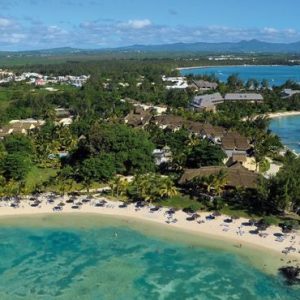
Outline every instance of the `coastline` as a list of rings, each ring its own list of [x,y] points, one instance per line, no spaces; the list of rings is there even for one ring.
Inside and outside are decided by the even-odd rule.
[[[281,112],[271,113],[267,113],[265,116],[271,119],[276,118],[291,116],[295,116],[300,115],[300,111],[288,111],[286,112]]]
[[[268,234],[265,238],[248,232],[256,228],[252,226],[243,226],[242,223],[249,221],[243,218],[234,221],[227,226],[225,231],[224,219],[228,216],[222,215],[211,221],[207,221],[206,218],[210,213],[202,211],[200,219],[205,222],[200,224],[195,221],[186,221],[187,214],[182,211],[178,211],[174,214],[178,222],[167,224],[165,214],[168,209],[164,208],[156,212],[150,212],[148,206],[137,211],[133,205],[123,208],[118,207],[122,202],[108,201],[106,207],[96,207],[90,203],[82,205],[80,209],[72,209],[71,204],[66,204],[61,212],[53,212],[53,208],[56,204],[49,204],[43,201],[39,207],[31,207],[29,200],[22,200],[21,207],[17,208],[6,206],[0,207],[0,226],[8,220],[37,216],[78,216],[103,216],[123,219],[127,223],[133,221],[139,224],[145,223],[149,223],[155,224],[161,227],[162,231],[170,229],[179,233],[181,232],[198,236],[203,239],[214,240],[230,245],[231,251],[235,246],[237,252],[243,256],[243,253],[267,253],[274,258],[276,258],[279,264],[283,264],[290,260],[295,260],[299,265],[300,261],[299,244],[300,246],[300,236],[299,232],[294,234],[293,244],[291,244],[291,234],[281,242],[276,241],[274,234],[281,232],[278,227],[273,226],[264,231]],[[297,248],[297,251],[286,255],[281,252],[292,245]],[[57,203],[61,202],[63,198],[58,198]],[[238,234],[241,230],[244,234]],[[250,252],[246,249],[252,249]]]
[[[242,120],[242,121],[246,121],[250,119],[250,120],[252,119],[254,120],[259,117],[265,117],[270,119],[279,118],[283,117],[296,116],[300,115],[300,111],[283,111],[285,112],[281,112],[267,113],[263,114],[255,115],[249,118],[248,117],[244,117]]]
[[[225,67],[259,67],[272,67],[285,66],[289,66],[287,65],[261,65],[239,64],[235,64],[231,65],[216,65],[202,66],[184,67],[179,67],[175,69],[179,71],[186,70],[190,70],[197,69],[208,68]]]

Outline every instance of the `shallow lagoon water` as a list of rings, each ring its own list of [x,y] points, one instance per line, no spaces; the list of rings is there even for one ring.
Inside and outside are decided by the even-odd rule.
[[[31,218],[8,218],[0,220],[0,235],[1,239],[0,250],[0,299],[287,299],[300,299],[300,291],[286,286],[278,276],[269,275],[254,267],[247,260],[233,252],[223,250],[216,245],[193,242],[198,237],[177,232],[147,223],[131,222],[109,217],[95,216],[42,216]],[[161,228],[161,232],[155,234]]]
[[[298,153],[300,153],[300,115],[295,115],[297,116],[292,116],[280,117],[272,119],[270,123],[270,129],[281,138],[283,144],[289,148],[297,152]]]
[[[287,66],[283,65],[277,66],[251,66],[247,65],[245,66],[222,66],[206,67],[202,67],[191,69],[185,69],[180,71],[183,76],[190,74],[199,75],[212,74],[216,75],[219,80],[225,82],[230,75],[237,74],[244,81],[255,78],[259,81],[261,81],[266,78],[271,86],[276,85],[281,85],[288,80],[292,80],[300,83],[300,66]]]

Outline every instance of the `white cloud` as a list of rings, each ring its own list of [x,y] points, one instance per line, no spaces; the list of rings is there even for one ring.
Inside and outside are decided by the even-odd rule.
[[[128,22],[124,23],[121,24],[121,26],[127,27],[135,29],[142,29],[146,27],[148,27],[152,25],[152,22],[148,19],[143,19],[139,20],[138,19],[134,20],[129,20]]]
[[[270,42],[294,42],[300,40],[300,32],[292,28],[280,29],[271,27],[259,28],[237,28],[222,26],[196,26],[192,27],[184,26],[176,26],[158,25],[153,23],[148,19],[133,19],[123,22],[117,20],[101,19],[93,21],[87,20],[77,25],[66,27],[66,24],[46,24],[29,19],[21,21],[12,19],[2,16],[0,19],[0,50],[7,49],[29,49],[46,48],[68,46],[88,48],[107,47],[116,47],[137,44],[158,44],[182,42],[190,43],[195,42],[235,42],[243,40],[257,39]]]
[[[271,27],[266,27],[263,29],[263,33],[264,32],[268,34],[276,34],[280,31],[276,29]]]
[[[13,24],[14,23],[10,20],[6,18],[0,18],[0,28],[3,27],[7,27]]]

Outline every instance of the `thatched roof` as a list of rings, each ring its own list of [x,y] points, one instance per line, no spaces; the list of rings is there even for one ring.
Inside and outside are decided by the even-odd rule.
[[[227,175],[227,187],[231,187],[238,188],[236,187],[252,188],[256,188],[260,175],[254,172],[248,170],[239,164],[236,164],[230,168],[221,166],[214,166],[204,167],[197,169],[186,169],[183,174],[179,181],[179,184],[183,185],[187,183],[196,177],[202,177],[212,175],[217,175],[222,169]]]
[[[179,127],[182,127],[186,121],[183,117],[174,115],[161,115],[156,117],[155,117],[154,121],[157,125],[167,127],[171,129]]]
[[[194,80],[193,83],[195,84],[197,88],[204,89],[216,89],[218,86],[219,85],[215,82],[211,82],[203,80]]]
[[[149,110],[144,110],[143,108],[139,107],[135,107],[135,109],[128,114],[125,118],[125,123],[129,125],[134,127],[143,126],[147,124],[152,119],[153,115],[151,111]]]
[[[218,136],[216,137],[222,136],[226,133],[226,129],[223,127],[218,126],[214,126],[210,124],[187,120],[180,116],[172,115],[161,115],[154,118],[154,123],[160,126],[167,127],[171,129],[181,128],[185,128],[192,133],[200,135],[213,136]]]
[[[249,149],[250,147],[250,145],[246,137],[241,135],[237,132],[227,132],[222,139],[222,148],[226,150],[241,150],[245,151]]]
[[[227,130],[223,127],[218,126],[214,126],[210,124],[204,124],[202,130],[202,135],[217,137],[223,137],[225,135],[226,131]]]

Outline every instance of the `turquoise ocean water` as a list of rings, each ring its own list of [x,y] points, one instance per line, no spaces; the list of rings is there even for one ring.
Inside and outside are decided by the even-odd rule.
[[[251,78],[254,78],[260,81],[263,79],[267,79],[271,86],[276,85],[281,85],[289,79],[300,83],[300,66],[217,66],[215,67],[203,67],[195,69],[189,69],[181,70],[181,74],[184,75],[192,74],[197,75],[210,74],[214,74],[222,81],[226,81],[228,77],[233,74],[237,73],[242,80],[246,81]]]
[[[122,299],[126,300],[141,299],[211,299],[281,299],[285,300],[294,299],[300,299],[300,291],[286,286],[279,277],[265,274],[252,266],[239,256],[211,248],[193,246],[189,243],[180,242],[175,239],[170,240],[138,231],[130,226],[121,226],[113,221],[105,222],[101,224],[91,223],[87,226],[80,226],[80,220],[69,218],[65,223],[69,225],[56,225],[58,219],[45,221],[44,219],[36,220],[34,225],[27,219],[10,222],[6,224],[2,222],[0,228],[1,245],[0,250],[0,299],[96,299]]]
[[[283,144],[287,146],[289,148],[296,151],[298,153],[300,153],[300,117],[299,115],[297,116],[289,116],[277,118],[272,119],[270,125],[270,129],[275,133],[281,138]]]

